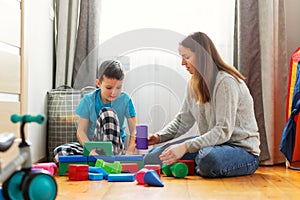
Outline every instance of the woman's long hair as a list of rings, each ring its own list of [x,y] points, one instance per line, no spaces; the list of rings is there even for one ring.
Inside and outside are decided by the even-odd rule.
[[[218,71],[224,71],[230,74],[240,83],[240,79],[245,80],[245,78],[237,69],[232,66],[227,64],[223,61],[211,39],[204,33],[200,32],[196,32],[188,36],[180,43],[183,47],[188,48],[195,54],[196,62],[194,67],[195,71],[190,80],[190,86],[192,97],[196,98],[198,103],[205,103],[210,101],[213,89],[215,84],[216,78]]]

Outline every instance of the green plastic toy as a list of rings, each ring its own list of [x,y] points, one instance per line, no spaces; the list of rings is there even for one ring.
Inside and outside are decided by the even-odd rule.
[[[187,176],[188,172],[188,167],[185,163],[179,162],[177,162],[171,165],[163,164],[162,167],[162,171],[164,175],[169,176],[173,176],[177,178],[185,178],[183,177]]]
[[[103,169],[108,173],[112,173],[114,174],[121,173],[122,169],[122,166],[120,162],[119,161],[115,161],[112,163],[106,162],[101,159],[97,159],[96,164],[95,162],[95,167],[99,167]]]

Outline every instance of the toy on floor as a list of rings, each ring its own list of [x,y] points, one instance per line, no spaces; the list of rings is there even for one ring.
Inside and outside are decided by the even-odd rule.
[[[68,174],[69,180],[74,181],[88,180],[89,178],[89,166],[86,164],[70,164],[68,167]]]
[[[159,176],[156,171],[152,169],[143,168],[137,172],[135,178],[139,186],[140,185],[145,185],[145,184],[149,186],[156,186],[163,187],[164,185],[161,180]]]
[[[148,149],[148,126],[146,125],[137,125],[136,128],[136,149],[142,150],[147,149]]]
[[[162,171],[165,176],[173,176],[177,178],[184,178],[188,173],[188,167],[185,163],[179,162],[177,162],[171,165],[163,164],[162,167]]]
[[[26,141],[25,136],[24,127],[26,123],[35,122],[42,124],[46,119],[44,115],[30,116],[32,115],[12,115],[10,120],[14,123],[21,122],[20,130],[21,138],[21,142],[19,145],[19,154],[13,159],[2,169],[2,166],[0,169],[0,181],[2,184],[2,192],[5,199],[20,199],[41,200],[46,199],[48,200],[55,199],[57,194],[57,185],[55,179],[48,173],[43,173],[43,170],[37,170],[39,171],[32,170],[32,162],[31,158],[30,145]],[[15,139],[14,133],[2,133],[0,136],[0,151],[4,152],[9,149],[12,145]],[[20,166],[22,168],[18,170]]]
[[[122,169],[122,166],[120,162],[119,161],[115,161],[112,163],[106,162],[101,159],[97,159],[95,166],[95,167],[99,167],[103,169],[108,173],[113,173],[118,174],[116,173],[121,173]]]
[[[57,165],[53,162],[49,162],[45,163],[37,163],[32,165],[32,168],[37,169],[42,169],[46,170],[52,175],[54,175],[57,171]]]

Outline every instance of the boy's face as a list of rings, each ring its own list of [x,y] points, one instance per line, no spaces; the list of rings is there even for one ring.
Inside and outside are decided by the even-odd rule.
[[[104,104],[109,103],[117,99],[119,96],[122,90],[123,80],[119,80],[110,78],[107,78],[104,74],[103,78],[102,83],[97,79],[96,81],[96,85],[100,88],[101,88],[101,92],[100,97]]]

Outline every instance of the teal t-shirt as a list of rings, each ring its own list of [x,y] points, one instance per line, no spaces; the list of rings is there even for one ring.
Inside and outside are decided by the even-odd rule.
[[[93,139],[94,132],[96,125],[96,123],[99,113],[100,110],[105,107],[109,107],[113,108],[116,112],[118,116],[120,124],[120,134],[123,142],[125,141],[126,137],[125,131],[124,131],[126,127],[125,119],[129,118],[134,117],[136,116],[136,112],[131,98],[127,93],[123,92],[121,92],[120,96],[114,101],[108,104],[104,104],[101,99],[100,96],[101,89],[97,89],[93,92],[85,95],[81,101],[80,102],[76,109],[76,114],[77,114],[81,117],[89,120],[89,123],[87,133],[88,138],[91,140]]]

